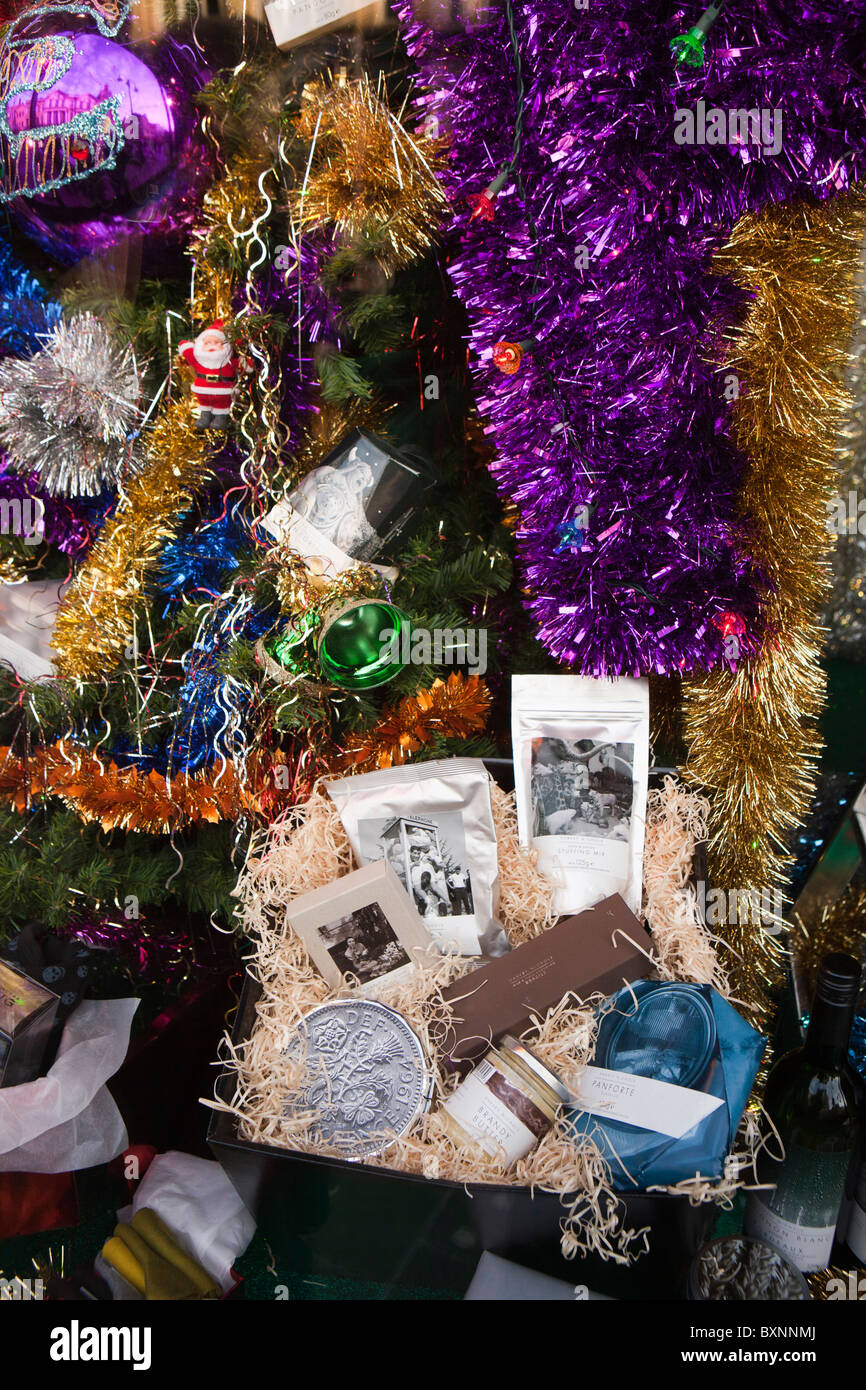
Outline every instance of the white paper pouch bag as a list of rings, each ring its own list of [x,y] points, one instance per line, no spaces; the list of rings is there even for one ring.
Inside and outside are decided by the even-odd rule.
[[[415,903],[430,934],[443,951],[456,949],[465,956],[504,954],[509,945],[496,919],[498,908],[498,858],[487,771],[480,760],[455,758],[402,766],[325,783],[326,789],[335,803],[360,867],[383,858],[389,862]]]
[[[607,680],[573,675],[520,675],[512,680],[512,733],[520,842],[538,850],[538,867],[556,885],[556,910],[562,914],[574,914],[617,892],[637,915],[640,911],[647,788],[649,731],[649,694],[646,680],[623,678]]]

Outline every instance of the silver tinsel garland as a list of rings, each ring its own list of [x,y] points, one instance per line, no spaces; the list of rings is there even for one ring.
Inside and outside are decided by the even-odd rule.
[[[7,454],[10,467],[20,473],[37,473],[41,483],[52,495],[73,497],[99,494],[104,486],[115,487],[134,467],[133,437],[139,418],[140,375],[130,343],[118,343],[101,320],[86,312],[60,324],[50,335],[43,350],[28,359],[8,359],[0,364],[0,444]]]
[[[838,445],[839,497],[829,522],[838,537],[833,562],[833,587],[827,606],[824,620],[829,630],[827,650],[830,655],[858,661],[866,660],[866,250],[865,246],[858,278],[859,303],[846,376],[846,385],[853,398],[853,404],[846,416]]]

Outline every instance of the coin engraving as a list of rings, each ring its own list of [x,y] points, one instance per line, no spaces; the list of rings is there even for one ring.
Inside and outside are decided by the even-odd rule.
[[[318,1142],[336,1147],[352,1159],[374,1155],[407,1130],[428,1103],[429,1075],[419,1039],[399,1013],[375,1001],[335,1001],[310,1011],[286,1055],[304,1060],[304,1079],[285,1107],[285,1114],[313,1112],[310,1134]]]

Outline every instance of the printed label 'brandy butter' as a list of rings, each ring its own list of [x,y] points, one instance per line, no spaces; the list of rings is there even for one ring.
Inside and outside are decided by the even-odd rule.
[[[560,1104],[569,1097],[569,1092],[556,1075],[538,1057],[511,1035],[506,1035],[486,1055],[444,1103],[440,1113],[446,1131],[455,1143],[464,1148],[472,1149],[489,1158],[500,1158],[507,1167],[531,1151],[552,1126]]]
[[[785,1156],[780,1157],[773,1146],[760,1157],[758,1168],[760,1182],[776,1186],[750,1194],[746,1216],[745,1233],[779,1248],[802,1272],[817,1270],[829,1266],[837,1218],[857,1132],[856,1091],[844,1069],[861,970],[858,960],[841,953],[831,953],[821,960],[805,1045],[777,1061],[768,1079],[764,1105],[779,1134]]]

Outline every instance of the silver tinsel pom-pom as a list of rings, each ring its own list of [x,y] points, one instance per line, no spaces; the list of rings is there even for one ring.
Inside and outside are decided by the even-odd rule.
[[[139,417],[140,376],[130,344],[119,344],[99,318],[84,313],[60,324],[48,337],[45,348],[29,359],[8,359],[0,364],[0,442],[14,471],[38,474],[40,482],[53,496],[94,496],[106,486],[115,487],[134,465],[132,435]]]

